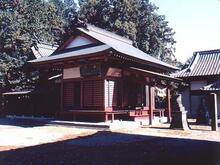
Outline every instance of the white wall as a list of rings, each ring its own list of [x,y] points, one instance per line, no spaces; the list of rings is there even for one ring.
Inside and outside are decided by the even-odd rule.
[[[70,48],[86,45],[94,43],[93,42],[86,38],[82,36],[78,36],[65,48]]]

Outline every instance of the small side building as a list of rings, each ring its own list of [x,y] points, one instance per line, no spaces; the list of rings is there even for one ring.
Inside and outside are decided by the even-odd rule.
[[[27,116],[46,117],[54,117],[59,107],[59,99],[58,102],[56,98],[60,99],[59,98],[57,92],[59,89],[57,91],[57,86],[59,86],[59,74],[56,73],[56,76],[52,75],[48,79],[47,85],[48,83],[51,88],[47,90],[41,90],[41,88],[35,87],[38,88],[34,90],[33,87],[25,89],[14,89],[8,90],[4,89],[4,92],[1,86],[1,81],[0,84],[0,114],[1,116],[1,112],[7,115]],[[57,46],[55,45],[51,45],[43,43],[37,43],[32,45],[32,53],[30,56],[31,59],[37,59],[42,57],[46,57],[53,53],[57,48]],[[22,69],[27,73],[32,71],[29,71],[30,66],[26,66]],[[36,78],[39,75],[35,73],[34,75],[31,75]],[[13,84],[13,80],[7,80],[10,81],[8,82]],[[52,101],[56,101],[55,102],[54,104],[48,103]],[[47,109],[46,111],[44,110]]]
[[[208,97],[207,97],[209,93],[216,93],[217,95],[217,103],[218,115],[220,118],[220,49],[216,50],[212,50],[195,52],[192,58],[193,58],[191,64],[185,69],[173,75],[176,77],[183,79],[188,85],[189,83],[189,87],[184,90],[182,94],[183,94],[183,103],[188,113],[191,117],[196,117],[199,111],[203,108],[208,106]]]

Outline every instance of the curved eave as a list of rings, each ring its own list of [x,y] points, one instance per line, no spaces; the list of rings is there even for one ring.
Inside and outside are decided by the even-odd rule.
[[[43,64],[53,63],[57,62],[66,61],[74,59],[78,59],[84,57],[88,57],[93,56],[99,54],[101,54],[110,50],[112,48],[106,45],[99,45],[101,46],[97,46],[89,48],[78,50],[76,51],[63,53],[52,56],[44,57],[37,59],[29,61],[28,62],[34,65]]]
[[[156,68],[161,68],[159,69],[171,72],[173,72],[177,70],[179,69],[177,68],[173,66],[173,67],[162,65],[152,61],[148,60],[147,61],[147,56],[145,60],[139,58],[126,54],[121,53],[114,49],[115,52],[114,57],[121,59],[123,59],[131,61],[145,65],[150,66]]]

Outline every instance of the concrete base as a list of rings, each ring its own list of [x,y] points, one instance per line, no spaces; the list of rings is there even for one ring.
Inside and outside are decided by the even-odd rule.
[[[167,123],[168,122],[168,118],[166,117],[162,117],[154,116],[154,118],[152,122],[152,125],[156,125],[162,123]],[[150,125],[150,123],[149,119],[145,119],[147,120],[140,120],[136,122],[140,122],[142,126],[143,125],[146,125],[144,126]]]
[[[54,124],[70,126],[84,128],[91,128],[95,129],[108,131],[121,129],[138,128],[142,125],[141,124],[140,122],[130,121],[124,121],[114,120],[112,123],[111,121],[105,122],[94,123],[86,122],[68,121],[51,121],[50,124]]]
[[[172,118],[170,128],[173,129],[189,130],[189,127],[187,121],[187,111],[175,111],[173,112],[172,113]]]
[[[70,121],[56,120],[53,118],[30,117],[20,116],[7,116],[7,118],[13,120],[14,122],[19,124],[19,120],[22,123],[26,123],[23,121],[25,121],[29,124],[33,123],[37,125],[53,125],[75,127],[90,129],[94,129],[108,131],[120,129],[127,129],[132,128],[132,129],[136,128],[141,127],[141,122],[139,121],[128,121],[114,120],[113,122],[109,121],[105,122],[95,122],[97,123],[91,122],[86,122]]]
[[[168,118],[166,117],[161,117],[160,119],[160,123],[167,123],[168,122]]]

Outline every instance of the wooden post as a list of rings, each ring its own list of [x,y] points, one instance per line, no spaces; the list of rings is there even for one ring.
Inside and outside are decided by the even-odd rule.
[[[62,114],[63,110],[63,73],[61,79],[60,92],[60,112],[59,111],[58,116],[59,116],[61,111]]]
[[[150,110],[149,115],[149,124],[152,125],[153,123],[153,111],[154,105],[153,107],[154,103],[154,98],[153,100],[154,94],[154,87],[150,85],[149,88],[149,112]]]
[[[217,95],[215,93],[211,93],[210,96],[210,106],[211,110],[210,108],[211,114],[211,125],[212,131],[218,131],[218,120],[217,105]]]
[[[119,109],[124,109],[124,82],[123,77],[122,77],[120,85],[121,89],[121,104],[120,102],[121,106],[120,104],[121,108]],[[122,76],[123,76],[123,75],[122,74]]]
[[[109,114],[105,113],[105,122],[109,121],[108,120],[108,115]]]
[[[80,84],[80,89],[81,87],[80,92],[80,109],[83,109],[83,81],[81,79]]]
[[[170,90],[168,87],[166,93],[167,91],[167,113],[168,123],[172,122],[171,121],[171,101]]]

